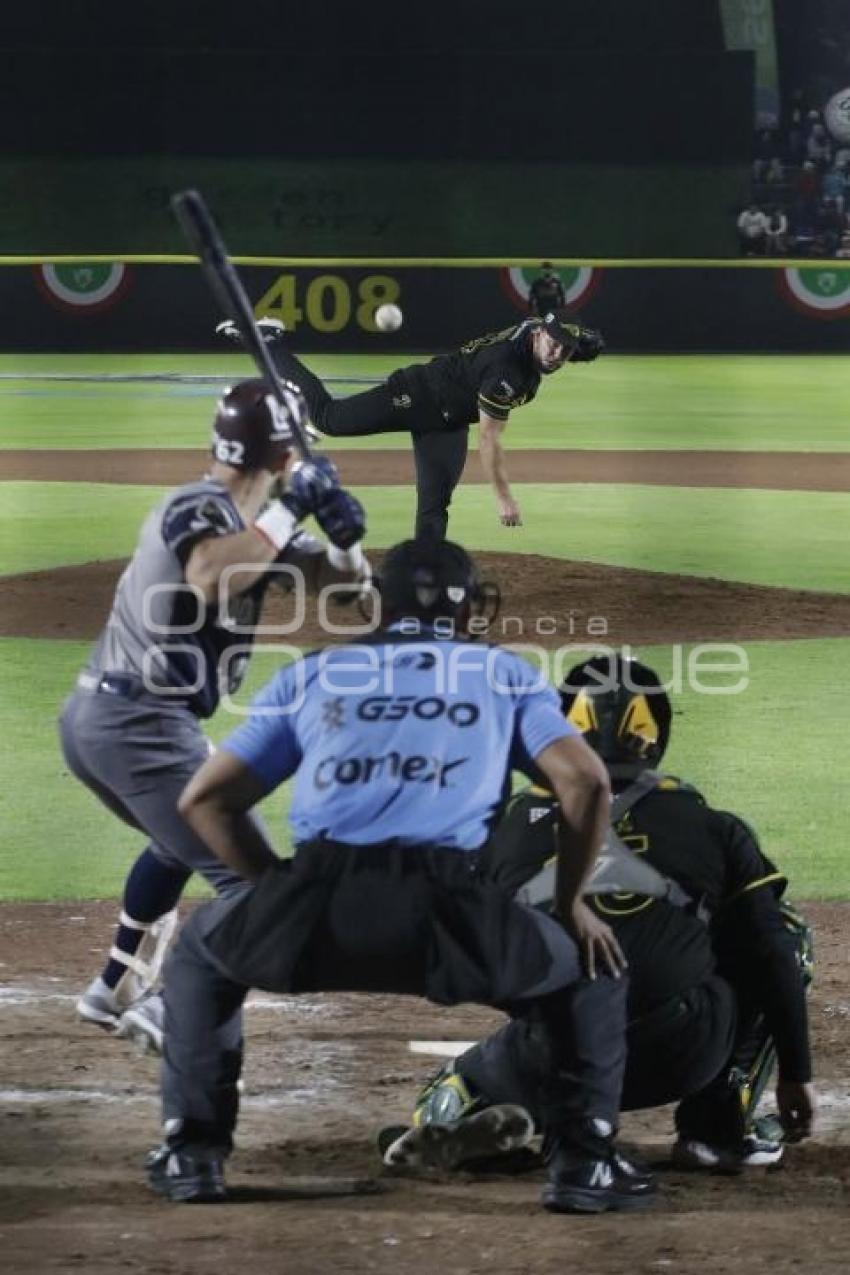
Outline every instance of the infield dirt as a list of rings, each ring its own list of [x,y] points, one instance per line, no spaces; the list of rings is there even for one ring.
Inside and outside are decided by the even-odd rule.
[[[572,1218],[547,1215],[538,1206],[542,1172],[519,1176],[399,1177],[382,1168],[373,1144],[379,1126],[407,1119],[418,1086],[436,1063],[409,1053],[409,1039],[473,1039],[501,1020],[494,1013],[466,1007],[448,1011],[414,999],[364,995],[261,998],[246,1011],[246,1084],[237,1150],[229,1167],[232,1203],[196,1208],[167,1204],[148,1192],[141,1167],[145,1153],[158,1140],[157,1063],[74,1019],[73,1000],[101,963],[115,917],[115,903],[5,905],[0,910],[0,962],[5,981],[0,1007],[0,1266],[6,1275],[69,1271],[143,1275],[328,1275],[374,1272],[384,1275],[561,1275],[570,1270],[587,1275],[792,1275],[845,1275],[850,1247],[850,1104],[850,1013],[846,977],[847,905],[810,903],[805,909],[815,928],[818,965],[810,1012],[818,1082],[824,1098],[823,1127],[816,1141],[790,1148],[780,1171],[751,1170],[741,1177],[683,1174],[665,1167],[671,1132],[671,1108],[624,1117],[624,1141],[660,1171],[661,1196],[654,1211],[632,1217]],[[325,1179],[325,1198],[301,1199],[306,1179]],[[338,1195],[355,1178],[370,1193]]]

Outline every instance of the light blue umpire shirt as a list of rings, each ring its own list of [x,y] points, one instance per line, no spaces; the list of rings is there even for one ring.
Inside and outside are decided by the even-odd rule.
[[[315,652],[280,670],[254,699],[248,720],[221,745],[251,768],[269,790],[296,775],[290,817],[295,844],[319,838],[361,846],[389,841],[410,845],[438,845],[468,852],[482,847],[508,790],[512,768],[527,771],[531,760],[557,739],[580,734],[563,716],[558,696],[542,675],[517,655],[499,647],[437,637],[427,628],[416,637],[406,636],[404,621],[375,640]]]

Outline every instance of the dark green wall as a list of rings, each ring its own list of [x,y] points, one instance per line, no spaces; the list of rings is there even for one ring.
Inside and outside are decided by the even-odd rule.
[[[502,256],[508,258],[575,257],[687,257],[736,255],[734,220],[748,175],[740,165],[639,166],[482,163],[454,164],[329,160],[324,162],[158,158],[78,160],[42,159],[0,160],[0,253],[46,255],[65,253],[173,253],[187,250],[167,206],[170,192],[196,184],[204,193],[234,254],[297,256]]]

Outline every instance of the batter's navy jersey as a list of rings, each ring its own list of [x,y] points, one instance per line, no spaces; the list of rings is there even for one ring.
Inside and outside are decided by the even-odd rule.
[[[206,478],[177,489],[152,511],[143,525],[135,552],[119,581],[108,622],[94,648],[86,669],[90,674],[127,673],[140,677],[153,693],[188,706],[199,718],[212,715],[224,690],[233,693],[241,683],[251,650],[253,635],[271,575],[262,576],[249,589],[237,594],[238,576],[234,576],[234,591],[223,610],[217,601],[207,602],[185,582],[185,567],[192,549],[202,539],[240,532],[246,527],[225,485]],[[277,561],[310,572],[313,561],[325,559],[325,545],[305,533],[297,531]]]
[[[390,632],[375,643],[316,652],[280,671],[255,699],[249,720],[226,740],[222,747],[246,763],[269,790],[296,773],[290,821],[296,843],[322,838],[360,846],[391,841],[412,845],[439,845],[464,851],[481,848],[506,797],[512,768],[528,771],[533,758],[558,739],[579,733],[562,715],[558,696],[523,659],[501,648],[427,636],[411,639]]]

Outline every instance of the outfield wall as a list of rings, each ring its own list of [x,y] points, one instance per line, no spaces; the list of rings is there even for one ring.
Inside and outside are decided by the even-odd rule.
[[[737,265],[698,263],[671,268],[669,263],[559,264],[571,307],[585,322],[601,328],[614,351],[846,352],[850,347],[850,263],[828,262],[777,266],[746,262]],[[281,260],[239,268],[257,314],[279,317],[294,334],[295,348],[307,352],[435,351],[457,345],[471,336],[513,324],[524,314],[528,283],[535,272],[529,265],[402,263],[383,260],[291,262]],[[0,347],[8,351],[54,352],[215,350],[212,330],[219,318],[199,269],[192,264],[72,259],[60,262],[4,259],[0,263]],[[400,332],[388,335],[375,331],[374,310],[382,301],[397,301],[406,315]]]
[[[0,254],[180,253],[185,244],[168,202],[173,192],[193,186],[203,191],[234,252],[270,256],[499,256],[503,258],[568,256],[645,257],[736,256],[738,244],[735,220],[750,191],[750,163],[724,160],[631,163],[563,161],[531,162],[522,148],[523,162],[350,159],[129,157],[122,153],[110,158],[0,154]]]

